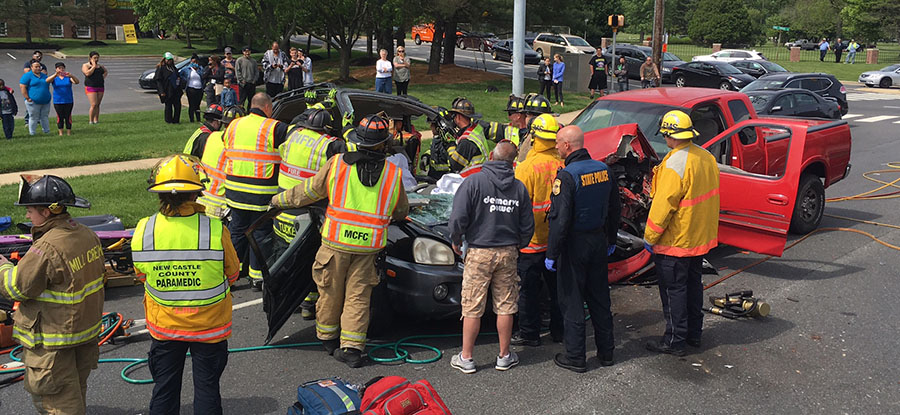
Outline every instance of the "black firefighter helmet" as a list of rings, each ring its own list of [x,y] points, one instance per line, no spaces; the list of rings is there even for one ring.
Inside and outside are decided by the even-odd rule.
[[[52,213],[61,213],[61,206],[68,206],[80,208],[90,208],[91,204],[85,199],[76,196],[68,183],[60,177],[51,175],[40,176],[32,175],[21,175],[18,198],[14,205],[19,206],[45,206],[51,209]]]

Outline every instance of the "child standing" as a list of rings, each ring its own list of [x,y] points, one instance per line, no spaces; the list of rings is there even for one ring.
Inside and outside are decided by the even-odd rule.
[[[17,113],[18,109],[16,101],[13,95],[13,90],[5,86],[4,80],[0,78],[0,119],[2,119],[2,125],[4,134],[7,139],[11,139],[14,129],[14,117]]]

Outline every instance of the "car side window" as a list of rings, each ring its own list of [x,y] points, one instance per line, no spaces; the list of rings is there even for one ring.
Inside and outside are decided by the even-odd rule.
[[[745,52],[738,52],[734,53],[733,57],[745,58],[749,58],[751,57],[749,53]]]
[[[733,118],[735,123],[750,119],[750,114],[749,110],[743,101],[735,99],[728,102],[728,106]]]
[[[732,55],[728,52],[720,52],[716,54],[714,54],[715,57],[720,58],[727,58],[731,56]]]
[[[753,62],[752,64],[751,62],[751,67],[756,70],[762,70],[763,68],[760,64]]]
[[[783,86],[783,88],[802,88],[801,85],[801,80],[792,80]]]
[[[820,91],[821,82],[816,78],[809,78],[801,80],[801,88],[813,91]]]
[[[773,104],[773,108],[779,106],[784,110],[793,109],[794,105],[794,101],[790,93],[782,96],[775,100]]]
[[[739,61],[737,62],[732,63],[733,66],[737,68],[747,68],[749,64],[743,61]]]
[[[543,35],[541,35],[537,37],[535,41],[540,42],[545,42],[547,40],[547,36]]]
[[[797,106],[815,106],[819,104],[815,97],[810,94],[802,93],[793,94],[795,101],[796,99]]]
[[[701,65],[700,69],[705,71],[716,72],[716,68],[713,65],[709,64],[701,64]]]

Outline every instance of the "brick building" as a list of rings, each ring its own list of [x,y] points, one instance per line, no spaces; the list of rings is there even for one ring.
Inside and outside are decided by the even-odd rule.
[[[104,22],[96,27],[98,40],[115,39],[116,33],[116,27],[125,24],[134,24],[138,21],[134,14],[131,0],[50,0],[51,8],[47,15],[35,18],[31,28],[32,36],[35,41],[42,39],[67,38],[90,39],[94,37],[93,28],[80,19],[74,17],[76,13],[97,13],[97,21]],[[25,38],[25,28],[21,21],[8,14],[0,16],[0,37]]]

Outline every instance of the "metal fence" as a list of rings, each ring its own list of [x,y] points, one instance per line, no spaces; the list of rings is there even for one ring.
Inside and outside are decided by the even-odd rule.
[[[685,61],[691,61],[694,56],[713,54],[712,47],[707,47],[697,46],[692,44],[669,44],[666,49]],[[770,44],[748,48],[762,53],[767,59],[777,63],[790,62],[790,49],[784,46],[775,46]],[[877,63],[886,65],[891,64],[900,63],[900,45],[894,44],[883,44],[878,46],[879,54]],[[818,62],[820,58],[820,53],[817,47],[815,50],[800,50],[800,62]],[[856,63],[865,63],[866,59],[866,54],[865,50],[860,50],[856,56]],[[834,51],[827,51],[824,61],[834,62],[835,56]],[[845,60],[848,52],[844,51],[840,59]]]

